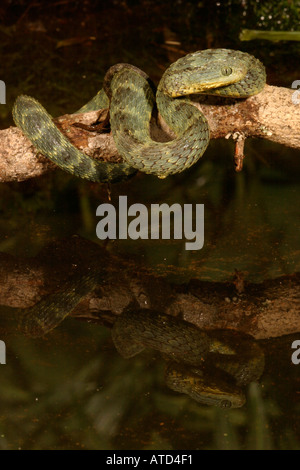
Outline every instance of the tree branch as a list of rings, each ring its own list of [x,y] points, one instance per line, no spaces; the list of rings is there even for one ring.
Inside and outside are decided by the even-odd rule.
[[[266,139],[293,148],[300,148],[300,105],[293,102],[293,95],[295,91],[290,89],[266,85],[263,91],[257,95],[244,100],[235,100],[209,96],[195,97],[194,105],[201,108],[208,120],[211,132],[211,139],[222,138],[232,138],[238,142],[236,150],[235,160],[238,172],[241,168],[243,149],[241,143],[248,137],[254,137]],[[20,181],[39,176],[55,168],[53,164],[46,158],[38,154],[27,138],[15,126],[0,131],[0,182]],[[101,134],[74,126],[75,122],[90,125],[96,121],[100,114],[100,121],[105,119],[105,113],[91,112],[83,114],[66,115],[54,120],[59,128],[66,134],[73,144],[89,156],[100,160],[118,162],[122,160],[117,151],[111,134]],[[155,140],[164,141],[174,137],[160,118],[159,125],[152,123],[152,136]]]

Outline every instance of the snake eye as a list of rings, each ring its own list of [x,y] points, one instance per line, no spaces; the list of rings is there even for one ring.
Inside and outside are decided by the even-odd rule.
[[[232,68],[228,67],[229,66],[224,66],[223,68],[222,66],[221,73],[226,76],[227,76],[231,74],[232,72]]]

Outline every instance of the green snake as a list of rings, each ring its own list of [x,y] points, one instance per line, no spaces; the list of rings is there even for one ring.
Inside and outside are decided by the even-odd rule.
[[[161,78],[156,91],[147,75],[137,67],[127,64],[118,64],[110,68],[105,76],[102,90],[76,113],[109,108],[111,132],[117,149],[123,160],[123,163],[109,163],[93,159],[80,151],[60,132],[53,122],[52,118],[38,101],[28,96],[22,95],[17,98],[13,108],[13,117],[16,124],[29,139],[36,149],[64,170],[75,175],[92,181],[105,182],[116,182],[127,178],[138,170],[162,178],[181,172],[190,167],[204,154],[210,139],[208,122],[202,112],[192,104],[191,94],[206,94],[234,98],[246,98],[261,92],[266,82],[265,68],[259,60],[247,53],[226,49],[209,49],[187,54],[169,66]],[[151,139],[150,122],[156,107],[162,117],[176,136],[173,140],[166,142],[158,142]]]
[[[125,358],[131,358],[147,347],[158,351],[167,362],[165,373],[165,383],[174,391],[186,394],[201,404],[235,408],[243,406],[245,402],[244,388],[249,382],[258,380],[264,370],[264,356],[260,348],[252,338],[227,330],[202,330],[184,320],[149,309],[137,309],[128,307],[114,322],[111,333],[113,341],[118,352]],[[75,274],[58,290],[42,299],[30,308],[20,311],[19,329],[25,334],[32,337],[40,337],[47,334],[62,322],[85,296],[89,294],[103,279],[103,271],[91,269],[87,272]]]

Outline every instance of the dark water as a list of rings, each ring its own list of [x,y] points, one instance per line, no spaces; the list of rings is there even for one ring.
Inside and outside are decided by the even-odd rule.
[[[117,240],[104,243],[96,237],[97,205],[110,201],[108,189],[76,179],[60,171],[29,182],[1,185],[0,249],[1,275],[0,339],[6,344],[6,364],[0,364],[0,449],[158,449],[162,450],[201,449],[300,449],[299,408],[299,367],[291,362],[292,342],[300,338],[300,327],[289,328],[289,312],[284,311],[285,322],[271,331],[268,324],[259,323],[260,311],[252,319],[247,332],[257,339],[265,357],[265,366],[261,377],[245,386],[246,402],[240,409],[226,409],[200,404],[187,395],[176,392],[167,387],[164,377],[165,359],[159,352],[148,348],[133,358],[125,359],[118,353],[111,336],[111,325],[134,295],[147,308],[149,299],[165,312],[168,306],[163,303],[173,285],[182,290],[191,279],[213,282],[215,287],[233,281],[235,270],[242,272],[247,282],[257,284],[299,272],[299,152],[257,140],[246,143],[246,158],[243,172],[235,173],[232,159],[234,148],[231,142],[212,142],[200,163],[185,173],[161,181],[145,174],[111,188],[111,203],[117,208],[119,195],[128,196],[128,205],[141,202],[149,209],[152,203],[205,204],[204,247],[197,251],[185,250],[185,240]],[[122,30],[118,4],[113,10],[114,26],[98,33],[97,40],[54,49],[50,37],[62,40],[74,36],[79,20],[66,21],[63,12],[57,19],[48,12],[41,16],[35,11],[20,23],[21,32],[27,31],[22,49],[20,32],[14,33],[15,46],[5,31],[0,31],[10,52],[6,71],[9,94],[2,127],[12,124],[9,107],[17,95],[24,92],[40,97],[54,115],[78,108],[89,96],[80,97],[78,87],[69,86],[66,74],[78,73],[77,81],[87,66],[88,81],[113,62],[126,61],[140,65],[147,64],[148,72],[158,77],[171,56],[152,43],[159,40],[164,44],[162,30],[150,32],[146,29],[140,55],[128,31],[132,25],[127,18],[135,18],[136,6],[128,2],[129,13]],[[29,307],[49,292],[63,288],[72,271],[88,269],[92,265],[107,269],[107,277],[103,276],[93,296],[44,337],[32,338],[19,327],[22,309]],[[272,64],[277,46],[268,46],[262,55]],[[39,67],[30,75],[30,58],[40,55]],[[224,302],[234,304],[240,300],[234,288]],[[12,79],[13,72],[23,67],[24,83]],[[191,33],[178,28],[179,39],[187,44]],[[88,9],[83,15],[90,28],[92,21]],[[197,38],[198,49],[207,47],[204,39]],[[47,61],[39,40],[48,46]],[[38,31],[37,20],[46,28],[46,33]],[[216,321],[213,317],[206,322],[213,329]],[[278,84],[288,86],[286,74]],[[95,51],[101,57],[99,66],[95,62]],[[57,60],[66,70],[58,73]],[[227,327],[234,327],[233,319],[229,318]],[[271,74],[278,64],[269,65]],[[50,85],[49,70],[55,83]],[[74,72],[77,57],[79,72]],[[238,48],[236,42],[225,46]],[[122,36],[127,49],[122,50]],[[36,25],[29,28],[29,19]],[[279,55],[284,50],[278,45]]]

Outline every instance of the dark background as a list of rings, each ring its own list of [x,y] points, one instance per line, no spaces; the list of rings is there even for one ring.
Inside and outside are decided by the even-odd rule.
[[[162,378],[162,369],[149,353],[128,363],[119,357],[112,344],[109,330],[68,320],[44,339],[32,340],[10,330],[11,310],[1,306],[1,338],[7,342],[8,362],[0,368],[0,449],[53,449],[147,449],[300,448],[299,423],[299,371],[290,362],[290,336],[272,346],[262,382],[249,387],[247,404],[242,409],[226,411],[199,406],[191,400],[166,390]],[[242,29],[293,31],[299,29],[300,2],[214,1],[62,1],[2,1],[0,7],[0,79],[6,82],[7,105],[0,105],[0,127],[4,129],[12,124],[11,108],[18,94],[28,94],[38,99],[54,117],[77,110],[101,88],[104,74],[111,65],[120,62],[129,62],[143,69],[157,84],[167,65],[186,53],[200,49],[223,47],[242,50],[254,54],[266,65],[268,84],[288,87],[300,77],[300,41],[239,40]],[[246,156],[243,173],[235,174],[233,162],[234,143],[225,140],[212,142],[200,162],[188,171],[162,181],[147,175],[139,175],[129,182],[111,187],[112,202],[116,202],[119,195],[128,194],[129,203],[138,202],[148,204],[158,202],[205,203],[205,247],[197,253],[186,253],[184,243],[174,242],[156,244],[130,240],[107,245],[107,251],[135,258],[169,280],[186,281],[192,278],[221,282],[230,280],[235,269],[243,271],[249,281],[258,282],[299,271],[299,152],[266,141],[253,139],[246,142]],[[59,170],[42,177],[21,183],[2,184],[0,188],[0,251],[19,257],[32,257],[54,240],[78,234],[97,243],[95,210],[99,203],[108,202],[108,187],[79,180]]]

